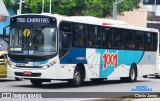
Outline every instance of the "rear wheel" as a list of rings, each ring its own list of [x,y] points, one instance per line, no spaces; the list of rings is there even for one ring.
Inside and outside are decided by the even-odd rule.
[[[38,86],[42,85],[43,81],[39,79],[32,79],[30,80],[31,82],[34,86]]]
[[[82,77],[83,77],[82,74],[81,70],[79,69],[75,69],[73,77],[73,79],[69,80],[68,81],[68,82],[71,86],[76,87],[80,86],[84,80]]]
[[[137,71],[135,65],[132,65],[130,69],[129,76],[130,77],[121,77],[120,80],[124,82],[136,82],[137,80]]]
[[[137,73],[136,68],[133,64],[130,69],[129,76],[129,81],[132,82],[136,82],[137,80]]]

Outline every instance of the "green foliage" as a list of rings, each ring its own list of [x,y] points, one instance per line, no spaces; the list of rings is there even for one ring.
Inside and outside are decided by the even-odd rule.
[[[52,4],[52,13],[55,14],[59,14],[72,16],[76,15],[89,16],[103,17],[110,16],[112,15],[113,7],[113,2],[116,0],[51,0]],[[141,0],[125,0],[119,4],[118,5],[118,13],[121,14],[125,11],[134,10],[132,9],[137,9],[139,8],[139,4]],[[41,13],[42,11],[42,2],[43,0],[25,0],[25,5],[26,5],[30,8],[31,12],[28,13]],[[44,0],[44,8],[44,12],[49,12],[49,6],[50,0]],[[9,2],[12,1],[17,1],[15,0],[4,0],[6,5],[11,5],[7,3]]]
[[[18,0],[3,0],[7,8],[9,8],[9,7],[13,8],[14,12],[15,10],[15,13],[18,8],[19,7],[17,3],[20,1]]]

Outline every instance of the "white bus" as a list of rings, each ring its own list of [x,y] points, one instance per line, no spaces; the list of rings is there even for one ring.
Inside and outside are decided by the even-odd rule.
[[[137,76],[147,76],[145,75],[156,73],[157,69],[159,46],[159,34],[158,30],[154,29],[142,28],[133,26],[128,24],[124,22],[87,16],[66,16],[47,14],[34,14],[30,15],[19,15],[11,17],[10,22],[10,35],[8,54],[8,77],[17,77],[29,79],[33,85],[40,85],[44,82],[47,82],[53,80],[65,80],[69,82],[72,86],[80,86],[85,79],[91,79],[91,81],[102,81],[107,78],[117,77],[123,80],[134,82],[137,80]],[[4,34],[6,32],[4,27]]]

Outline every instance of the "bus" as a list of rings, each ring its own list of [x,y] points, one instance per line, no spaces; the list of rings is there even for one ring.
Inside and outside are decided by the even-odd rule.
[[[52,80],[62,80],[67,81],[72,86],[79,86],[87,79],[98,82],[102,81],[109,78],[120,78],[120,80],[125,81],[135,82],[138,76],[145,76],[149,74],[157,73],[157,69],[159,46],[159,34],[158,30],[154,29],[137,27],[126,23],[125,22],[102,18],[98,18],[90,16],[66,16],[55,14],[23,14],[11,17],[10,21],[10,25],[6,26],[3,30],[3,34],[5,35],[6,29],[8,26],[10,29],[9,39],[8,60],[7,64],[8,70],[7,75],[10,77],[18,77],[30,80],[33,85],[42,85],[43,82],[49,82]]]

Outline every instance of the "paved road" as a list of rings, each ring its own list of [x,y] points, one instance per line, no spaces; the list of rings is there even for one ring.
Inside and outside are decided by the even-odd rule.
[[[160,79],[152,77],[148,78],[138,78],[138,81],[133,83],[125,82],[123,82],[118,79],[107,80],[102,83],[94,83],[90,81],[86,81],[81,87],[75,88],[70,87],[67,83],[68,82],[62,81],[54,81],[46,83],[43,83],[43,85],[39,87],[35,87],[31,84],[29,80],[17,81],[16,81],[13,79],[4,78],[0,78],[0,92],[131,92],[132,87],[133,88],[136,88],[136,86],[147,86],[152,89],[153,92],[160,92]]]
[[[124,93],[125,92],[133,92],[131,91],[134,87],[135,88],[138,86],[147,86],[147,87],[152,89],[152,92],[160,92],[160,79],[152,77],[148,78],[141,78],[139,77],[137,82],[133,83],[123,82],[118,79],[107,80],[102,83],[94,83],[90,81],[86,81],[81,87],[75,88],[70,87],[67,83],[68,82],[57,81],[53,81],[48,83],[44,83],[42,86],[36,87],[35,87],[31,84],[29,80],[17,81],[13,80],[15,79],[7,78],[0,78],[0,92],[61,92],[56,95],[53,97],[57,96],[61,96],[58,94],[70,94],[68,95],[74,94],[81,94],[85,97],[87,97],[87,93],[89,95],[95,94],[93,95],[100,93],[104,95],[106,94],[102,92],[114,92],[112,93],[105,93],[113,96],[125,96],[123,95],[127,93]],[[60,101],[56,99],[52,101]],[[123,93],[115,93],[117,92],[123,92]],[[72,100],[69,98],[68,98],[68,101]],[[76,92],[77,93],[72,94],[74,93],[72,92]],[[78,93],[80,92],[85,92],[83,93]],[[72,101],[76,99],[75,97]],[[70,92],[68,93],[64,93],[65,92]],[[62,96],[65,97],[67,96]],[[63,93],[61,93],[62,91]],[[98,93],[96,93],[97,91]]]

